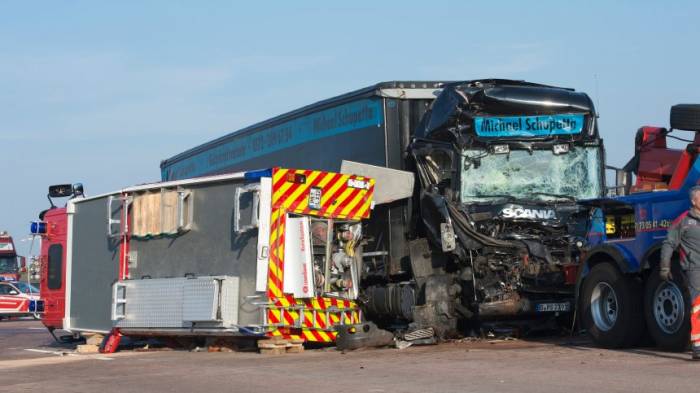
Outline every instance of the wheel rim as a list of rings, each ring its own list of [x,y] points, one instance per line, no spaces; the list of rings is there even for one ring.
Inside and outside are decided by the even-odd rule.
[[[674,334],[680,329],[683,323],[685,315],[685,306],[683,296],[679,287],[674,282],[663,282],[656,289],[652,306],[655,319],[657,324],[662,331],[667,334]]]
[[[591,300],[591,306],[593,321],[597,328],[603,331],[607,331],[613,328],[616,322],[618,315],[618,301],[615,290],[607,283],[600,281],[595,287],[592,293]]]

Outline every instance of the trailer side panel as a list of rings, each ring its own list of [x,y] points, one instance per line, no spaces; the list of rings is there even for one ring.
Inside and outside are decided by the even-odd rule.
[[[184,274],[196,276],[239,276],[241,305],[238,323],[245,325],[260,323],[260,311],[254,306],[244,304],[247,296],[255,294],[257,228],[241,233],[234,232],[234,221],[237,215],[235,211],[235,190],[246,185],[242,182],[226,182],[215,184],[204,184],[186,187],[194,199],[191,229],[178,235],[147,238],[132,237],[130,244],[130,252],[136,261],[129,271],[131,279],[183,277]],[[242,203],[238,215],[244,220],[252,215],[252,204]]]
[[[338,170],[341,159],[372,163],[378,165],[384,165],[385,148],[383,99],[373,98],[353,101],[327,109],[317,111],[273,125],[231,134],[181,158],[166,160],[161,167],[161,180],[176,180],[193,177],[237,171],[264,168],[274,166],[313,168],[319,170]]]

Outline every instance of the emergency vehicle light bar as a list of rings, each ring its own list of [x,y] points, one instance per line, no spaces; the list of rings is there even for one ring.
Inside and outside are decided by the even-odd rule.
[[[46,234],[46,222],[40,221],[34,221],[36,222],[31,222],[30,227],[30,233],[33,234]]]
[[[257,170],[245,172],[244,177],[245,179],[250,180],[255,180],[259,179],[263,177],[272,177],[272,170],[273,169],[269,168],[267,169]]]

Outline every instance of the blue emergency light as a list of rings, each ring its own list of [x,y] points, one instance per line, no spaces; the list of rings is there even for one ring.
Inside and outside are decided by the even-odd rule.
[[[244,178],[247,180],[257,180],[263,177],[272,177],[272,170],[271,168],[269,169],[257,170],[249,171],[244,173]]]
[[[29,312],[40,313],[44,312],[45,307],[44,302],[43,300],[30,300],[29,307]]]
[[[34,221],[36,222],[31,222],[30,229],[30,233],[33,234],[46,234],[46,222],[40,221]]]

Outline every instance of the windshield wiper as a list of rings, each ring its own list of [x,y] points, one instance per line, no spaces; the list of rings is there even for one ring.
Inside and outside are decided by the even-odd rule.
[[[484,194],[482,195],[471,195],[463,196],[463,198],[498,198],[505,199],[511,201],[515,200],[516,199],[514,196],[506,194]]]
[[[541,195],[565,199],[572,201],[576,201],[576,198],[569,195],[563,194],[552,193],[544,192],[531,192],[532,195]]]

